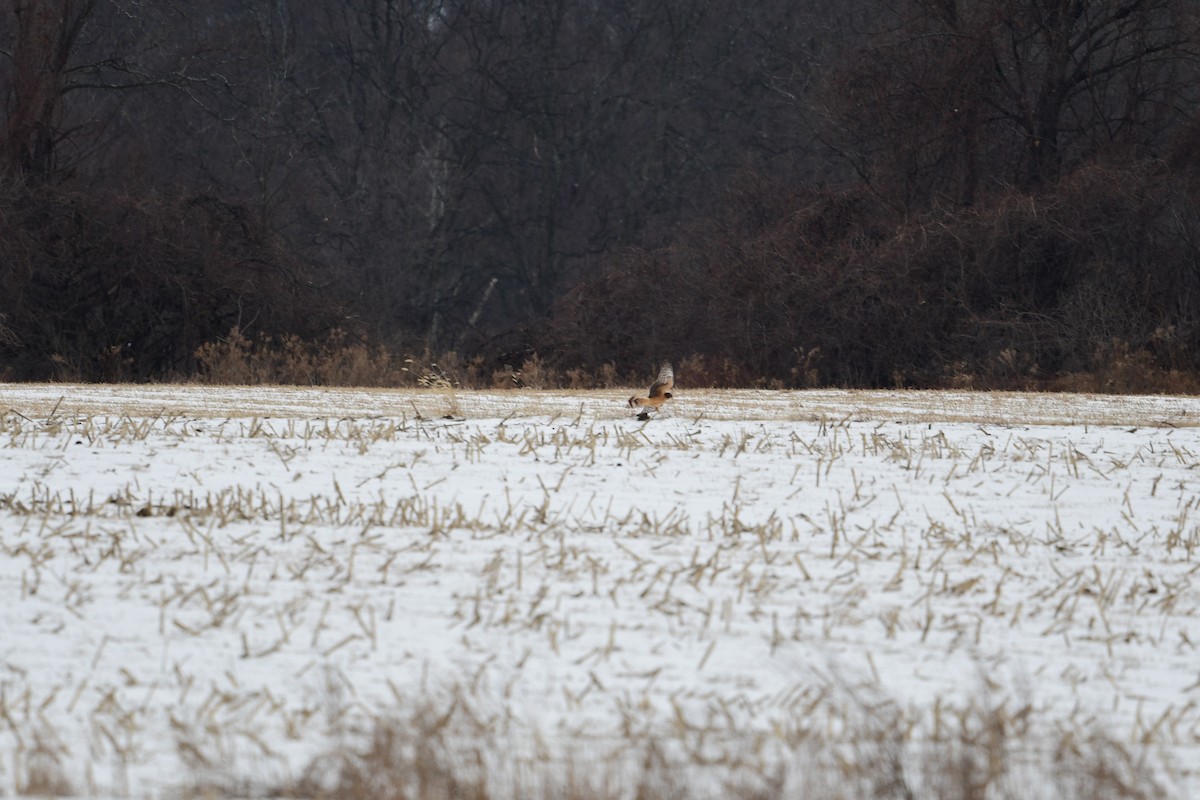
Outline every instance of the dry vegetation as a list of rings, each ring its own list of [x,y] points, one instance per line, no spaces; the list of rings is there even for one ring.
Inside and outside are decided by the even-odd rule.
[[[348,800],[441,800],[511,798],[578,800],[662,800],[717,795],[735,800],[908,800],[916,797],[931,800],[1100,800],[1155,800],[1165,792],[1149,767],[1127,747],[1101,732],[1084,732],[1078,740],[1064,741],[1050,762],[1043,753],[1030,753],[1029,741],[1042,733],[1029,728],[1029,706],[1016,711],[982,706],[967,707],[946,720],[940,739],[914,746],[906,736],[903,715],[887,700],[854,698],[860,705],[848,731],[826,742],[814,735],[796,753],[795,760],[763,774],[729,780],[720,787],[697,787],[666,764],[660,745],[652,740],[619,765],[577,754],[565,763],[547,764],[537,770],[516,771],[504,763],[504,754],[447,741],[446,729],[454,724],[457,701],[443,711],[417,708],[409,717],[377,719],[368,731],[347,738],[342,745],[314,759],[297,781],[271,786],[222,782],[191,789],[199,795],[256,795],[295,798],[344,798]],[[482,729],[466,735],[468,741],[488,741],[493,732]]]
[[[699,386],[930,388],[1196,393],[1200,386],[1200,311],[1191,300],[1199,296],[1193,242],[1200,233],[1200,215],[1190,179],[1149,164],[1117,168],[1089,167],[1035,189],[1003,188],[968,206],[899,213],[869,188],[840,192],[804,190],[764,179],[748,180],[731,191],[721,212],[693,226],[670,247],[627,254],[560,301],[539,344],[560,363],[595,367],[616,356],[624,363],[652,362],[661,353],[695,356],[687,371]]]
[[[891,423],[887,402],[924,409],[936,395],[880,395],[842,414],[792,422],[709,423],[682,402],[676,415],[643,427],[591,414],[440,419],[456,405],[481,412],[489,399],[466,392],[418,394],[401,414],[357,417],[83,414],[47,386],[44,406],[23,400],[0,417],[0,441],[21,479],[0,488],[0,551],[12,568],[3,578],[19,600],[11,629],[45,644],[90,635],[87,652],[7,653],[0,697],[1,776],[19,795],[140,794],[146,766],[180,763],[186,772],[157,778],[187,795],[376,798],[666,798],[714,795],[743,798],[1157,798],[1169,793],[1159,758],[1163,751],[1195,752],[1200,720],[1185,696],[1135,717],[1128,731],[1091,706],[1079,663],[1187,662],[1187,633],[1198,607],[1191,577],[1200,539],[1187,484],[1197,454],[1171,430],[1084,432]],[[933,706],[895,697],[885,688],[907,647],[976,666]],[[1078,713],[1051,712],[1042,685],[1024,694],[1005,683],[1002,651],[1059,647],[1074,659],[1052,682],[1078,694]],[[474,642],[460,671],[415,672],[408,647],[431,652],[457,640]],[[861,673],[842,657],[814,668],[801,654],[859,638],[878,654]],[[796,674],[773,691],[740,683],[760,663],[779,663]],[[683,462],[732,482],[728,493],[672,477]],[[524,715],[543,705],[567,712],[561,726],[531,733]],[[1164,401],[1123,423],[1192,419]],[[550,695],[536,676],[549,663],[563,670]],[[177,653],[172,659],[134,657],[144,642]],[[132,640],[110,612],[148,628]],[[1113,520],[1079,510],[1096,504],[1113,510]],[[541,407],[549,398],[494,397]],[[646,495],[647,479],[667,491]]]
[[[194,379],[210,385],[288,385],[303,386],[501,389],[541,389],[558,388],[587,389],[624,385],[612,364],[605,364],[592,373],[581,369],[561,371],[551,369],[535,354],[525,358],[515,367],[510,364],[490,369],[482,356],[466,359],[451,351],[438,357],[426,352],[418,356],[401,356],[385,346],[372,346],[337,329],[320,341],[307,341],[295,335],[276,338],[262,335],[251,341],[235,327],[228,336],[202,346],[196,351],[197,372]]]
[[[611,361],[591,362],[589,354],[606,350],[597,346],[612,329],[592,330],[587,353],[572,349],[580,340],[563,335],[568,354],[548,361],[535,354],[517,357],[516,366],[477,355],[467,359],[457,353],[401,355],[383,345],[372,346],[339,330],[313,342],[294,336],[246,338],[236,327],[227,335],[197,349],[194,381],[212,385],[280,385],[350,387],[500,389],[595,389],[641,385],[654,370],[655,360],[649,351],[640,353],[644,367],[622,371]],[[1045,373],[1033,362],[1014,349],[1008,348],[991,357],[985,371],[960,361],[930,368],[940,373],[912,381],[898,372],[889,380],[898,387],[1023,390],[1123,394],[1200,394],[1200,377],[1189,365],[1182,345],[1174,346],[1169,366],[1147,349],[1135,350],[1124,340],[1112,339],[1095,346],[1083,370]],[[889,381],[862,380],[830,368],[819,347],[792,353],[786,375],[761,363],[740,361],[743,354],[716,356],[693,353],[677,361],[676,371],[691,388],[814,388],[827,385],[873,386]],[[601,319],[602,308],[588,311],[599,326],[621,325],[622,317]],[[1159,332],[1154,341],[1165,341],[1174,334]],[[74,373],[63,372],[60,379],[75,378]],[[554,337],[566,328],[554,325]],[[576,360],[582,366],[562,367]]]

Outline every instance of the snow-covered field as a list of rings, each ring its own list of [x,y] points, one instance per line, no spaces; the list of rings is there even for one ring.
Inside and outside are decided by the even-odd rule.
[[[1100,740],[1116,761],[1144,759],[1169,797],[1200,795],[1200,399],[903,392],[685,392],[648,424],[633,420],[621,392],[406,392],[315,389],[0,385],[0,795],[46,787],[111,796],[159,796],[181,787],[243,785],[251,794],[282,786],[378,720],[424,719],[445,747],[478,755],[498,781],[551,769],[662,769],[718,794],[723,779],[798,787],[856,779],[847,764],[893,747],[907,761],[1002,730],[1008,755],[1038,781]]]

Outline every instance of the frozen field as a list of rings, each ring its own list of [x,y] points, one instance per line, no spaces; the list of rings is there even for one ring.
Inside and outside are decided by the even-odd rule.
[[[686,392],[650,423],[634,421],[621,393],[447,392],[0,385],[0,796],[27,791],[144,797],[204,787],[269,795],[385,720],[415,725],[499,786],[542,781],[559,772],[686,776],[692,792],[721,794],[726,783],[858,796],[856,763],[898,755],[911,787],[930,783],[919,767],[937,750],[984,754],[998,735],[1012,764],[1002,781],[1040,786],[1018,796],[1060,796],[1046,776],[1076,780],[1058,767],[1099,754],[1115,771],[1149,769],[1167,796],[1200,796],[1200,399],[902,392]]]

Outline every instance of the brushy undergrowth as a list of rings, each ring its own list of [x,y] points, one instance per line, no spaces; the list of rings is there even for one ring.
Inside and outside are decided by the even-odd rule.
[[[626,384],[611,363],[594,371],[553,369],[535,353],[521,359],[519,364],[490,365],[481,357],[466,358],[456,353],[404,355],[383,345],[373,345],[337,329],[320,341],[308,341],[296,336],[250,338],[235,327],[227,336],[199,347],[196,353],[198,371],[194,379],[201,383],[217,385],[297,385],[490,389],[604,388]],[[640,384],[646,376],[640,375],[630,381]]]
[[[196,353],[198,372],[189,379],[208,385],[275,385],[465,389],[595,389],[642,385],[658,368],[652,362],[621,368],[609,361],[593,369],[557,366],[555,361],[535,354],[522,357],[517,364],[489,362],[481,356],[465,357],[455,352],[404,354],[383,345],[374,345],[338,330],[315,342],[292,336],[251,338],[235,327],[228,335],[199,347]],[[1081,392],[1124,394],[1200,394],[1200,374],[1181,369],[1163,367],[1146,351],[1132,349],[1126,342],[1114,340],[1096,349],[1095,369],[1049,376],[1021,373],[1011,353],[1012,369],[988,375],[957,370],[923,388]],[[679,385],[691,388],[819,388],[823,384],[814,364],[817,353],[809,353],[800,360],[789,381],[756,373],[729,358],[690,354],[676,360],[675,369]]]

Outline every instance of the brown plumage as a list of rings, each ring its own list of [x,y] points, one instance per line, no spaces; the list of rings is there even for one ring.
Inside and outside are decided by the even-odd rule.
[[[674,386],[674,376],[672,366],[668,363],[663,363],[657,378],[651,386],[647,397],[634,396],[629,399],[628,404],[630,408],[645,407],[659,409],[667,400],[672,398],[672,390]],[[646,418],[649,413],[644,410],[639,418]]]

